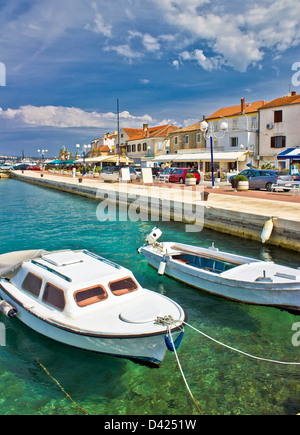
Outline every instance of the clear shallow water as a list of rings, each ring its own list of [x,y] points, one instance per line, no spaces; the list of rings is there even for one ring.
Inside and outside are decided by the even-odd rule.
[[[187,310],[189,323],[209,335],[231,346],[261,357],[285,361],[299,361],[299,348],[292,345],[292,325],[300,321],[300,317],[271,308],[250,306],[229,301],[206,294],[165,277],[159,278],[156,271],[148,266],[143,256],[137,254],[136,249],[142,245],[146,236],[157,223],[145,222],[99,222],[96,217],[97,201],[61,193],[13,180],[0,180],[0,254],[8,251],[43,248],[50,250],[67,248],[76,249],[86,248],[130,268],[143,286],[160,292],[177,301]],[[0,320],[6,327],[6,347],[0,347],[0,414],[78,414],[82,413],[63,393],[37,362],[41,362],[77,404],[91,414],[112,415],[185,415],[198,414],[189,396],[178,368],[174,354],[168,352],[160,369],[153,369],[122,359],[77,350],[42,337],[16,320],[12,321],[1,315]],[[183,369],[195,398],[204,414],[295,414],[300,412],[300,368],[272,364],[253,360],[225,349],[188,328],[178,353]],[[205,230],[199,233],[184,233],[184,224],[163,222],[158,225],[163,231],[163,239],[209,247],[213,241],[220,249],[300,267],[300,254],[275,248]]]

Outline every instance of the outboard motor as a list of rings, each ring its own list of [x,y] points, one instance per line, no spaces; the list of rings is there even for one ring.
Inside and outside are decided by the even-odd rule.
[[[159,229],[155,227],[149,235],[147,236],[146,241],[149,245],[153,245],[161,236],[162,235],[162,231]]]

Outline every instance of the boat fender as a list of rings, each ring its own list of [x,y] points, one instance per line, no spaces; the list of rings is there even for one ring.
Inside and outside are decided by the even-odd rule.
[[[164,275],[166,267],[167,264],[165,260],[162,260],[160,263],[158,270],[158,275],[160,276]]]
[[[17,314],[17,310],[12,306],[10,304],[3,300],[4,301],[0,301],[0,310],[6,317],[10,318],[14,318]]]
[[[265,222],[261,235],[261,239],[262,243],[264,243],[269,240],[273,230],[273,218],[271,218]]]
[[[170,338],[168,334],[166,335],[165,336],[165,342],[168,350],[172,352],[174,352],[174,348],[175,347],[176,351],[178,349],[182,341],[184,334],[184,330],[182,330],[180,334],[174,342],[174,347]]]

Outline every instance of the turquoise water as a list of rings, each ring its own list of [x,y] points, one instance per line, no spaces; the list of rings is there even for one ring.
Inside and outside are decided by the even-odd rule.
[[[162,293],[180,303],[187,310],[189,323],[209,335],[231,346],[257,356],[284,361],[299,361],[299,347],[292,346],[292,325],[300,321],[300,317],[271,308],[250,306],[212,296],[183,285],[166,277],[158,277],[157,272],[148,266],[143,256],[138,255],[136,251],[156,223],[146,222],[99,222],[96,217],[97,201],[61,193],[14,180],[0,180],[0,254],[8,251],[43,248],[49,250],[68,248],[75,249],[86,248],[130,268],[143,286]],[[1,315],[0,320],[6,327],[6,347],[0,347],[0,414],[82,414],[82,408],[90,414],[115,415],[189,415],[198,413],[183,382],[174,354],[168,352],[160,369],[153,369],[122,359],[77,350],[52,341],[30,330],[15,319],[10,321]],[[225,349],[188,328],[178,353],[183,370],[195,398],[203,414],[274,414],[292,415],[300,412],[300,368],[256,361]],[[163,222],[159,225],[163,232],[163,239],[209,247],[213,241],[220,249],[300,267],[300,255],[275,248],[205,230],[199,233],[184,233],[184,224]],[[72,402],[45,371],[40,362],[72,398]]]

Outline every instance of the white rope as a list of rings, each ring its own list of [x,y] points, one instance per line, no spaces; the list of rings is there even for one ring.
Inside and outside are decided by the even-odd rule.
[[[179,360],[173,340],[169,324],[168,326],[168,330],[170,338],[173,348],[176,358],[180,371],[186,386],[189,393],[192,399],[200,414],[203,415],[202,411],[201,410],[197,404],[191,391],[187,381],[183,372],[182,367]]]
[[[300,363],[292,362],[285,362],[268,359],[263,358],[255,356],[252,355],[234,348],[223,343],[211,337],[192,326],[185,322],[183,322],[184,324],[202,335],[207,338],[222,346],[239,353],[254,359],[267,362],[284,365],[292,365],[299,366],[300,364]]]

